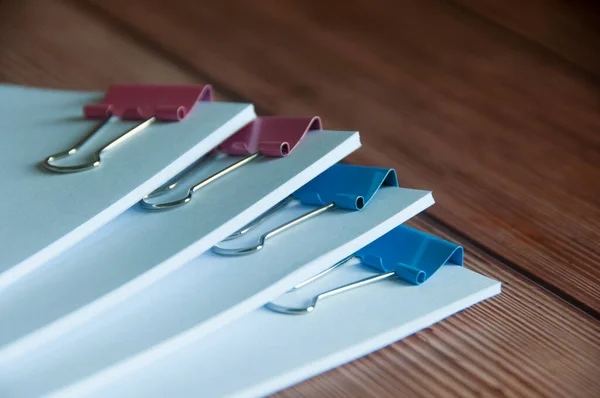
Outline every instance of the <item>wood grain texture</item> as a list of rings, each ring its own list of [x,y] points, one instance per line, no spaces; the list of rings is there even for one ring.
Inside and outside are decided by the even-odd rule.
[[[464,245],[467,252],[466,266],[503,282],[502,295],[467,310],[392,346],[280,393],[279,397],[335,397],[544,396],[589,397],[600,395],[600,323],[596,320],[509,268],[495,257],[486,255],[479,247],[437,222],[435,218],[425,215],[417,218],[411,225]],[[41,3],[28,2],[14,3],[8,8],[0,2],[0,75],[3,81],[22,84],[77,89],[102,89],[112,81],[165,81],[176,82],[197,81],[202,75],[160,56],[161,50],[150,50],[116,29],[112,23],[85,8],[52,0]],[[375,161],[378,147],[386,145],[384,138],[371,137],[367,148],[352,159],[356,161]],[[378,164],[395,160],[388,153],[378,160]],[[354,115],[347,113],[348,118],[359,120],[370,114]],[[263,97],[263,82],[254,88]],[[420,173],[421,163],[415,162],[413,172]],[[328,108],[340,106],[333,102]],[[341,107],[338,112],[348,112]]]
[[[454,3],[464,6],[466,10],[472,11],[501,26],[513,31],[546,48],[560,56],[580,66],[593,76],[600,77],[600,2],[593,0],[530,0],[526,1],[514,0],[454,0]]]
[[[167,61],[152,55],[148,51],[139,48],[126,38],[122,38],[112,32],[109,27],[91,22],[63,3],[52,1],[10,1],[0,3],[0,81],[25,85],[66,89],[89,90],[103,89],[113,82],[165,82],[182,83],[194,81],[192,77],[175,68]]]
[[[463,244],[467,254],[465,266],[503,282],[503,291],[501,295],[453,316],[448,319],[384,349],[280,393],[278,397],[426,397],[524,397],[597,397],[600,393],[600,323],[540,288],[532,285],[530,281],[503,266],[479,251],[468,242],[459,240],[443,228],[436,227],[428,218],[419,217],[411,226]]]
[[[596,81],[565,60],[450,3],[432,0],[374,1],[348,1],[340,8],[335,2],[311,1],[224,1],[200,4],[174,0],[166,7],[162,1],[91,1],[91,10],[123,28],[136,33],[184,66],[222,87],[252,101],[267,112],[281,114],[321,114],[329,127],[361,130],[364,148],[350,158],[353,162],[395,167],[403,185],[432,189],[438,202],[431,213],[445,224],[468,235],[512,266],[573,300],[597,316],[600,309],[600,249],[598,242],[600,231],[600,91]]]

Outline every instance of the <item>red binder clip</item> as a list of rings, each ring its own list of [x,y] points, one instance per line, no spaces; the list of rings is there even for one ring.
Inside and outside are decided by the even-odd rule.
[[[155,85],[133,84],[115,84],[110,86],[101,104],[89,104],[84,107],[84,116],[89,119],[102,119],[101,123],[89,134],[72,148],[66,151],[55,154],[46,158],[43,164],[46,168],[54,172],[67,173],[77,172],[95,168],[101,164],[101,155],[112,148],[141,131],[156,121],[179,121],[184,119],[198,101],[212,101],[213,94],[211,85]],[[111,120],[116,117],[125,120],[140,120],[141,122],[95,152],[93,161],[75,166],[59,166],[53,163],[57,160],[73,155],[95,135]]]
[[[159,203],[151,203],[146,200],[161,195],[173,189],[184,177],[186,173],[172,183],[156,190],[142,199],[141,205],[148,210],[167,210],[188,203],[192,198],[193,193],[203,187],[261,156],[270,157],[283,157],[291,153],[308,131],[317,130],[322,130],[322,123],[320,117],[259,117],[245,126],[221,144],[219,148],[222,153],[234,156],[243,156],[245,157],[200,182],[189,189],[186,196],[171,202]]]
[[[282,157],[288,155],[297,145],[306,133],[311,130],[322,130],[322,123],[319,117],[308,118],[296,117],[259,117],[247,125],[234,135],[222,143],[220,146],[221,151],[233,156],[247,156],[257,153],[270,157]]]

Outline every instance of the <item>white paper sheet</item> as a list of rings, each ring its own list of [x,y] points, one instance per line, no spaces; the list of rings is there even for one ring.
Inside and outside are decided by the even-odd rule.
[[[162,397],[228,397],[245,398],[265,396],[382,348],[500,292],[500,283],[463,268],[455,266],[444,266],[422,286],[410,286],[398,280],[386,280],[330,298],[320,303],[313,313],[300,316],[277,314],[262,308],[199,341],[186,345],[175,354],[106,384],[100,382],[84,384],[55,392],[52,398],[81,397],[89,398]],[[289,305],[300,305],[314,293],[373,274],[350,264],[327,275],[326,283],[316,283],[298,291],[295,296],[286,298]]]
[[[243,226],[348,154],[360,146],[358,133],[333,131],[316,131],[308,134],[289,157],[274,159],[262,158],[249,163],[231,174],[197,191],[190,203],[178,209],[162,212],[147,212],[137,205],[41,269],[3,291],[0,303],[0,360],[13,358],[31,350],[111,308],[187,263],[227,236]],[[189,178],[189,186],[238,159],[226,157],[200,166],[197,173]]]
[[[247,104],[225,103],[198,103],[186,120],[176,123],[155,123],[135,136],[114,148],[103,157],[102,165],[96,169],[70,174],[56,174],[44,169],[40,163],[48,156],[66,150],[83,138],[99,122],[82,118],[82,109],[85,104],[99,102],[103,94],[33,89],[9,85],[0,85],[0,195],[0,242],[3,242],[0,257],[0,289],[9,285],[84,238],[136,203],[139,199],[159,186],[255,118],[253,107]],[[106,126],[99,135],[75,160],[80,162],[100,147],[137,123],[117,121]]]
[[[430,192],[391,188],[382,189],[369,205],[360,212],[338,210],[324,213],[269,241],[263,250],[251,255],[236,257],[225,257],[207,253],[105,315],[87,323],[29,354],[0,364],[0,369],[18,368],[23,364],[36,364],[23,366],[22,372],[13,373],[9,370],[10,378],[14,384],[26,379],[36,379],[36,395],[58,386],[71,384],[81,378],[88,378],[90,382],[112,377],[133,367],[144,366],[163,357],[178,348],[202,337],[253,310],[286,291],[292,286],[358,250],[433,203]],[[269,224],[260,226],[268,229],[309,210],[309,206],[292,206],[271,219]],[[55,363],[61,363],[61,369],[54,367]]]

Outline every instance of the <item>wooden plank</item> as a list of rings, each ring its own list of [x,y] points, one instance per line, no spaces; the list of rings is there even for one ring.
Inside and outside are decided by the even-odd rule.
[[[541,50],[469,13],[443,1],[346,1],[343,6],[318,0],[302,1],[222,1],[199,5],[181,1],[141,3],[91,0],[93,13],[101,13],[116,26],[149,37],[160,50],[219,85],[250,99],[272,114],[320,114],[330,127],[360,129],[365,147],[350,159],[355,162],[396,167],[403,185],[433,189],[437,200],[433,215],[506,259],[511,266],[518,268],[597,315],[600,308],[600,249],[596,241],[600,233],[600,124],[598,86],[573,65]]]
[[[526,1],[512,0],[497,1],[493,0],[454,0],[454,3],[460,4],[467,9],[477,13],[504,28],[511,30],[536,43],[540,44],[568,60],[580,66],[588,72],[600,78],[600,3],[596,1],[584,0],[530,0]]]
[[[550,396],[555,397],[592,397],[600,395],[600,326],[598,322],[511,270],[506,268],[465,241],[458,241],[467,250],[466,266],[503,282],[503,293],[384,349],[275,395],[279,397],[379,397],[485,397],[489,396],[522,397]],[[412,225],[422,230],[450,239],[457,239],[445,229],[437,227],[428,219],[420,217]]]
[[[66,89],[89,90],[103,90],[112,82],[165,82],[181,83],[194,81],[193,77],[174,68],[171,63],[137,47],[130,39],[123,38],[111,31],[110,27],[95,23],[67,5],[56,1],[35,2],[30,0],[22,2],[0,2],[0,81],[26,85]]]
[[[468,267],[503,281],[505,290],[502,295],[464,312],[397,344],[281,393],[282,397],[342,396],[346,397],[449,396],[497,395],[516,396],[545,394],[555,396],[595,396],[600,391],[598,373],[600,357],[598,322],[484,254],[478,248],[460,240],[426,216],[420,218],[412,225],[466,245]],[[27,7],[10,11],[11,29],[2,28],[1,40],[3,53],[11,56],[2,59],[0,73],[4,81],[45,86],[84,89],[102,89],[114,79],[120,81],[192,81],[196,77],[180,71],[170,63],[139,47],[90,14],[80,12],[55,1],[48,1],[31,8]],[[79,59],[87,54],[89,44],[97,40],[93,62]],[[0,8],[0,16],[8,10]],[[73,82],[65,74],[73,76]]]

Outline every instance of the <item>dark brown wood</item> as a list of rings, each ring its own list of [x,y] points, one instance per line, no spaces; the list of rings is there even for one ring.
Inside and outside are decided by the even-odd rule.
[[[510,30],[542,46],[573,63],[580,66],[589,73],[600,78],[600,2],[593,0],[530,0],[526,1],[514,0],[454,0],[453,2],[462,5],[467,12],[475,12],[493,23]]]
[[[120,3],[121,11],[139,24],[163,25],[177,15],[184,30],[191,30],[197,38],[171,31],[173,41],[183,40],[188,47],[204,48],[201,53],[210,61],[206,65],[219,65],[227,71],[200,68],[200,61],[170,56],[166,49],[171,40],[154,42],[156,37],[123,32],[111,17],[74,2],[45,1],[0,3],[0,79],[7,82],[70,89],[103,89],[112,81],[197,81],[206,72],[219,77],[233,93],[221,92],[222,98],[231,99],[227,94],[260,99],[260,104],[272,112],[311,112],[321,106],[335,125],[349,128],[361,122],[366,147],[351,159],[355,162],[396,165],[404,181],[423,188],[431,181],[441,186],[436,217],[449,217],[446,213],[467,201],[477,207],[459,215],[473,241],[462,238],[453,221],[450,229],[431,216],[419,216],[411,225],[465,245],[466,266],[503,282],[503,294],[467,310],[383,350],[277,394],[282,397],[331,397],[548,396],[585,397],[600,396],[600,322],[507,266],[497,255],[488,255],[480,246],[482,236],[473,233],[476,223],[479,229],[503,228],[496,232],[507,242],[514,242],[524,224],[508,225],[518,215],[510,215],[506,223],[488,220],[485,205],[499,206],[505,198],[493,197],[502,182],[508,198],[519,195],[528,206],[522,208],[517,200],[507,202],[507,211],[517,211],[529,218],[530,235],[538,237],[545,246],[564,238],[552,223],[560,221],[574,231],[573,237],[594,235],[590,218],[576,227],[571,218],[543,219],[524,212],[534,203],[551,213],[565,208],[560,181],[552,178],[547,188],[543,180],[549,170],[540,170],[538,176],[518,176],[531,162],[520,151],[542,147],[559,155],[561,167],[579,147],[584,164],[588,145],[593,156],[594,128],[573,137],[570,129],[561,134],[544,135],[537,130],[520,129],[521,138],[502,124],[505,139],[492,124],[478,136],[471,129],[488,116],[486,96],[480,94],[483,110],[465,110],[462,97],[479,93],[472,85],[452,96],[443,96],[451,105],[441,104],[436,90],[449,76],[430,64],[429,79],[418,84],[404,79],[398,97],[389,92],[399,84],[392,79],[387,90],[369,69],[373,60],[348,59],[345,51],[354,52],[354,43],[332,38],[332,31],[319,29],[314,34],[326,43],[320,45],[297,26],[303,14],[282,14],[278,5],[259,2],[283,19],[274,26],[281,30],[281,37],[271,34],[276,49],[264,55],[277,66],[259,74],[259,64],[248,48],[268,49],[268,43],[259,43],[255,26],[242,24],[228,33],[223,29],[232,23],[224,9],[205,6],[219,46],[201,44],[211,31],[200,34],[190,24],[198,10],[188,20],[177,13],[177,2],[148,4],[134,12],[127,2]],[[585,215],[594,200],[580,184],[593,178],[589,170],[580,166],[570,171],[574,205]],[[295,67],[295,46],[303,56],[307,40],[318,49],[332,44],[343,46],[329,55],[320,50],[310,56],[325,58],[322,65],[311,59],[306,70]],[[558,263],[541,249],[520,254],[535,264],[541,257],[549,266],[569,271],[569,262]],[[592,89],[581,88],[575,76],[568,79],[569,98],[593,98]],[[506,92],[494,85],[501,100],[532,107],[516,88]],[[275,18],[245,7],[239,12],[272,30]],[[514,164],[490,171],[513,143],[530,147],[515,150]],[[239,58],[241,65],[231,63],[232,54],[223,35],[231,35],[231,43],[247,54]],[[448,106],[456,111],[466,127],[449,128]],[[412,140],[424,153],[441,157],[429,161],[406,146],[393,146]],[[462,144],[473,138],[477,139],[465,147],[444,147],[445,133]],[[553,110],[557,103],[550,99],[533,107],[540,112]],[[580,124],[587,119],[567,105],[565,111]],[[382,67],[381,60],[374,63],[384,80],[395,74]],[[491,173],[485,185],[467,187],[465,180],[485,181],[484,172]],[[436,13],[423,11],[422,23],[432,24]],[[486,149],[490,164],[483,171],[468,168],[486,166],[486,157],[473,152]],[[533,193],[517,192],[528,180],[532,182]],[[426,106],[426,98],[436,101],[436,112]],[[506,247],[514,258],[522,246]],[[556,167],[534,152],[544,167]],[[593,241],[579,244],[593,253]],[[472,77],[489,90],[479,73]],[[524,114],[508,112],[510,122]],[[565,66],[556,75],[573,73]],[[379,90],[384,90],[381,105],[377,102]],[[544,224],[542,229],[534,229],[533,221]],[[593,255],[589,255],[589,266],[596,265]],[[412,57],[419,53],[414,46],[410,46]],[[504,63],[495,69],[498,73],[508,66]],[[367,77],[360,81],[357,67]],[[362,95],[362,106],[352,105]],[[386,100],[396,100],[394,110]],[[410,72],[423,79],[414,67]],[[384,49],[373,43],[373,51]],[[311,80],[321,82],[321,90]],[[421,40],[417,33],[408,36]],[[514,266],[527,268],[519,261]],[[591,182],[586,188],[595,192]],[[583,169],[589,175],[577,175]]]
[[[253,101],[268,112],[282,114],[321,114],[329,127],[361,130],[364,148],[349,159],[354,162],[395,167],[404,186],[433,189],[437,202],[431,213],[442,222],[463,233],[512,265],[597,315],[600,308],[600,251],[598,243],[600,216],[600,93],[597,82],[570,62],[527,40],[451,3],[432,0],[383,1],[347,1],[342,8],[337,2],[312,1],[222,1],[205,4],[171,1],[167,7],[160,1],[145,2],[91,1],[91,9],[119,27],[143,36],[145,41],[205,79]]]
[[[164,60],[135,45],[130,39],[120,37],[111,31],[110,26],[102,25],[81,17],[81,13],[62,3],[54,1],[8,1],[0,3],[0,81],[32,86],[82,90],[101,90],[114,82],[166,82],[181,83],[194,81],[193,77],[178,70],[168,60]]]

